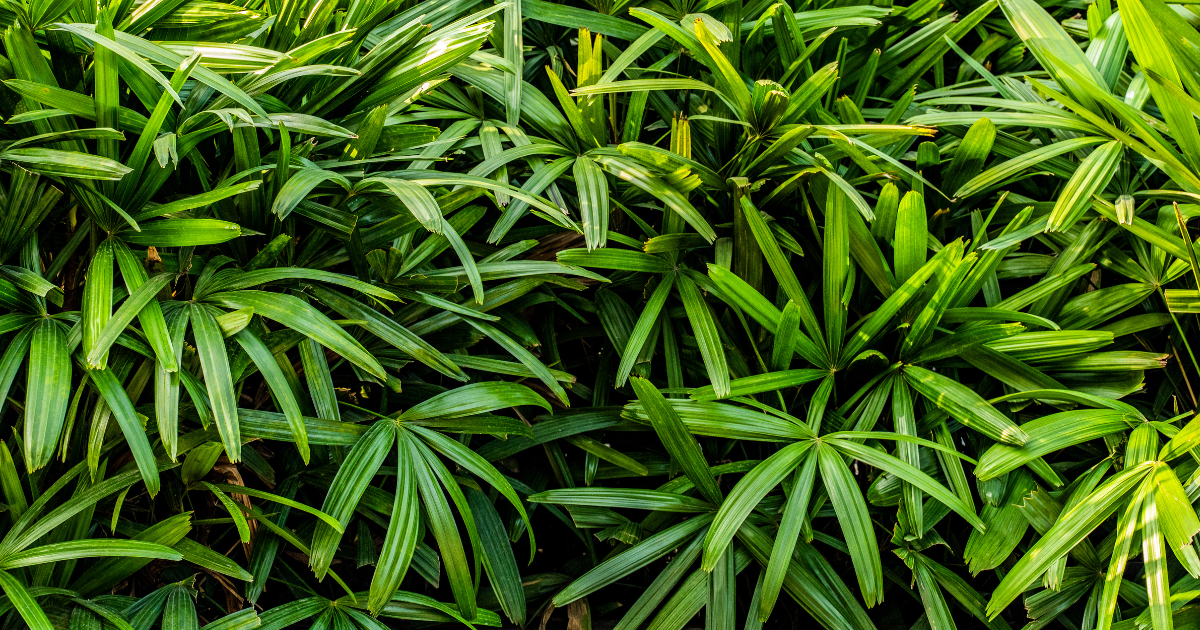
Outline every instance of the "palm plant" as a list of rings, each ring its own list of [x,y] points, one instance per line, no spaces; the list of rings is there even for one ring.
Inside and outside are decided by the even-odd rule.
[[[1195,313],[1200,312],[1200,265],[1189,223],[1200,207],[1196,13],[1158,0],[931,2],[583,2],[152,0],[106,3],[11,0],[0,4],[5,29],[0,92],[0,422],[7,437],[0,452],[0,612],[10,628],[377,628],[435,624],[648,628],[759,628],[810,620],[826,628],[1174,628],[1195,624],[1197,510]]]

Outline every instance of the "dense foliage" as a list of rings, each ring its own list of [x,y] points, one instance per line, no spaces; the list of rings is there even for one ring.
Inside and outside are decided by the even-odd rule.
[[[1149,0],[911,0],[590,0],[568,4],[535,0],[1,0],[0,117],[0,628],[145,630],[356,629],[450,625],[676,630],[781,627],[1162,629],[1200,627],[1200,519],[1192,502],[1200,498],[1200,365],[1191,339],[1200,326],[1200,264],[1189,221],[1200,214],[1200,5]]]

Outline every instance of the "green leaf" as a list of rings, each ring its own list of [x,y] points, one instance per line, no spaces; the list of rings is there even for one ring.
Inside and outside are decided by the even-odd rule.
[[[199,623],[197,613],[190,588],[182,587],[173,587],[168,595],[163,612],[163,624],[182,630],[199,630]]]
[[[751,395],[759,393],[787,389],[825,378],[829,373],[823,370],[809,369],[796,369],[767,373],[735,379],[730,382],[730,393],[722,398],[726,398]],[[718,399],[711,385],[690,390],[688,394],[691,399],[701,401],[710,401]]]
[[[422,447],[414,440],[408,440],[409,456],[415,465],[418,492],[425,507],[426,523],[437,543],[457,606],[465,618],[475,619],[477,612],[474,588],[461,537],[445,496],[435,477],[444,472],[443,485],[460,506],[468,533],[475,537],[470,514],[458,500],[462,495],[455,496],[459,490],[457,485],[447,483],[448,472],[432,452]],[[424,464],[417,463],[424,458]]]
[[[604,247],[606,243],[609,221],[609,189],[606,176],[601,168],[592,160],[585,158],[579,158],[574,161],[573,173],[578,191],[582,226],[587,247],[591,250]]]
[[[592,158],[604,169],[619,179],[629,183],[662,201],[668,209],[676,213],[701,236],[710,242],[716,240],[716,233],[708,222],[680,191],[639,164],[626,158],[599,153]]]
[[[134,53],[147,58],[152,61],[170,67],[181,67],[186,61],[185,57],[140,37],[117,31],[115,39],[116,43]],[[259,103],[239,88],[216,72],[202,66],[197,66],[192,73],[196,79],[227,96],[258,116],[268,117],[267,113]],[[98,41],[94,27],[86,24],[62,25],[73,33],[93,41]]]
[[[910,390],[903,379],[892,379],[892,404],[893,424],[896,434],[915,438],[917,434],[916,414]],[[902,484],[903,495],[901,524],[908,530],[921,537],[925,534],[923,511],[923,499],[920,489],[910,484]],[[920,469],[921,461],[919,449],[916,443],[907,440],[903,440],[896,443],[896,455],[903,462],[916,469]]]
[[[636,377],[630,380],[634,390],[654,429],[673,460],[677,463],[699,491],[713,505],[722,505],[723,496],[711,472],[699,445],[687,430],[679,416],[658,391],[649,381],[640,377]]]
[[[235,391],[223,336],[215,318],[205,305],[195,304],[190,307],[190,319],[215,421],[230,462],[241,462],[241,440]]]
[[[178,368],[178,360],[173,349],[173,342],[158,300],[150,299],[137,314],[143,332],[154,351],[157,362],[166,372],[175,372]],[[113,247],[116,260],[127,289],[131,297],[148,282],[152,282],[142,263],[136,259],[133,253],[124,243],[113,240]]]
[[[156,495],[160,487],[158,468],[141,420],[135,410],[129,397],[111,368],[88,370],[88,376],[99,391],[105,402],[115,418],[129,446],[142,478],[151,496]]]
[[[734,106],[735,112],[743,119],[747,118],[753,109],[751,94],[744,81],[732,64],[721,50],[716,40],[706,27],[703,19],[696,17],[693,21],[694,29],[698,40],[708,54],[709,59],[704,60],[711,70],[721,92],[728,101]]]
[[[360,500],[396,440],[396,427],[390,420],[383,420],[374,423],[349,452],[334,478],[322,504],[321,511],[337,520],[344,531]],[[320,580],[328,572],[342,534],[331,526],[323,522],[317,524],[314,533],[309,563]]]
[[[880,307],[870,315],[869,319],[856,330],[847,342],[842,354],[846,359],[853,360],[874,339],[911,300],[921,293],[927,280],[936,275],[941,275],[947,265],[957,265],[962,253],[962,241],[956,240],[943,248],[922,266],[888,297]],[[942,306],[939,302],[931,312],[936,314],[936,308]]]
[[[121,305],[104,326],[95,339],[87,357],[89,365],[103,365],[105,356],[111,347],[134,319],[152,302],[156,302],[156,296],[174,277],[169,274],[160,274],[138,286]]]
[[[53,630],[54,627],[46,614],[23,584],[15,577],[6,571],[0,571],[0,588],[8,598],[14,608],[31,630]]]
[[[1001,0],[1000,5],[1018,37],[1023,40],[1043,68],[1047,69],[1060,85],[1064,86],[1077,99],[1086,99],[1086,91],[1080,82],[1098,86],[1106,86],[1105,81],[1080,48],[1051,15],[1033,0]],[[1077,74],[1067,73],[1066,68],[1077,69]],[[1091,100],[1083,100],[1086,105]]]
[[[663,90],[693,90],[715,92],[720,93],[719,89],[706,83],[692,79],[635,79],[629,80],[607,82],[576,88],[570,92],[576,96],[589,96],[620,93]]]
[[[419,426],[414,426],[410,424],[408,428],[421,437],[426,445],[487,482],[509,501],[529,529],[528,517],[524,507],[508,480],[483,458],[457,441],[429,429]],[[530,534],[531,556],[535,550],[534,537]]]
[[[851,558],[862,594],[867,605],[872,606],[882,601],[882,570],[877,539],[863,496],[849,469],[837,451],[824,445],[817,445],[814,455],[818,460],[821,475],[836,513],[838,522],[848,546]]]
[[[910,191],[902,199],[898,209],[895,239],[895,261],[894,266],[897,280],[901,282],[906,280],[925,264],[927,247],[927,216],[923,197],[920,192]]]
[[[530,502],[597,507],[638,509],[665,512],[692,513],[702,513],[711,511],[713,506],[705,501],[668,492],[623,488],[564,488],[545,491],[528,497]]]
[[[525,386],[516,383],[494,382],[482,382],[463,386],[439,394],[406,410],[398,416],[399,422],[405,422],[437,417],[461,417],[486,413],[497,409],[527,405],[533,405],[542,407],[549,411],[550,407],[546,400]]]
[[[96,108],[94,99],[80,93],[58,87],[20,79],[10,79],[3,83],[18,94],[37,103],[49,104],[71,115],[94,121]],[[121,129],[141,133],[147,124],[147,120],[141,113],[122,107],[118,115],[118,124]],[[54,110],[39,110],[40,113]],[[170,95],[163,94],[170,101]]]
[[[1029,440],[1029,436],[1023,429],[1001,414],[970,388],[935,372],[915,366],[905,366],[902,372],[909,385],[951,416],[963,424],[997,441],[1019,447]]]
[[[162,545],[134,540],[110,540],[102,542],[91,540],[72,541],[55,543],[35,547],[6,557],[0,564],[5,570],[73,559],[103,557],[129,557],[162,559],[173,561],[181,560],[182,556],[175,550]]]
[[[685,275],[680,275],[677,279],[681,299],[684,305],[686,314],[699,346],[700,352],[716,397],[723,398],[729,395],[730,389],[729,369],[716,325],[708,304],[693,280]]]
[[[793,598],[826,627],[848,630],[854,628],[870,628],[873,624],[859,603],[832,568],[813,547],[802,542],[796,545],[796,556],[789,561],[784,578],[784,587]],[[762,565],[771,552],[772,543],[768,536],[752,524],[745,523],[739,533],[739,539]]]
[[[32,325],[33,332],[30,345],[26,392],[26,404],[24,424],[24,441],[27,471],[31,473],[49,463],[62,433],[70,400],[72,369],[67,343],[67,336],[59,323],[49,319],[44,319]]]
[[[332,171],[312,168],[294,170],[275,198],[271,210],[280,220],[286,219],[299,203],[305,199],[316,187],[328,181],[332,181],[345,188],[350,188],[349,182],[342,174]],[[437,218],[441,219],[440,211]]]
[[[393,320],[382,315],[358,301],[347,297],[340,293],[314,285],[311,289],[316,298],[348,319],[360,321],[365,329],[415,359],[456,380],[466,380],[466,376],[457,365],[434,347]]]
[[[342,534],[343,527],[336,519],[320,510],[311,507],[299,502],[271,493],[244,486],[218,483],[219,484],[208,484],[219,490],[235,494],[243,494],[247,496],[269,501],[308,513],[315,516],[335,530]]]
[[[244,289],[285,280],[310,280],[343,286],[376,298],[395,301],[400,300],[394,293],[388,290],[346,275],[313,269],[290,267],[276,267],[276,268],[253,270],[242,273],[223,273],[206,286],[204,293]]]
[[[699,515],[667,528],[641,541],[630,548],[606,560],[575,580],[555,596],[553,601],[556,606],[561,607],[588,595],[655,561],[673,550],[690,537],[696,534],[711,523],[712,517],[707,515]]]
[[[317,341],[381,380],[386,380],[386,375],[378,361],[355,340],[327,317],[299,298],[283,294],[244,290],[207,295],[206,301],[234,309],[252,308],[256,314],[281,323]]]
[[[1183,100],[1171,96],[1164,85],[1180,87],[1180,73],[1173,58],[1170,46],[1172,42],[1177,46],[1182,44],[1169,29],[1164,34],[1163,29],[1168,26],[1151,16],[1144,4],[1138,0],[1123,0],[1120,4],[1123,25],[1132,52],[1138,64],[1148,73],[1152,72],[1161,80],[1149,81],[1148,85],[1156,103],[1160,103],[1160,110],[1182,152],[1194,170],[1200,162],[1200,132],[1193,123],[1193,113]]]
[[[114,261],[113,246],[106,240],[96,250],[88,269],[88,282],[85,282],[81,317],[82,327],[82,347],[88,354],[97,345],[105,327],[112,316],[113,265]],[[107,364],[107,354],[103,354],[96,363],[88,363],[88,368],[104,368]]]
[[[1047,224],[1047,231],[1065,231],[1071,228],[1083,215],[1090,206],[1092,196],[1102,192],[1116,173],[1124,150],[1120,142],[1112,141],[1097,147],[1083,160],[1055,202]]]
[[[746,221],[768,264],[784,292],[800,311],[800,317],[808,334],[818,338],[820,330],[808,299],[790,263],[783,253],[776,239],[771,233],[769,226],[747,196],[743,196],[740,201]]]
[[[1063,450],[1069,446],[1127,430],[1140,419],[1126,411],[1089,410],[1066,412],[1044,416],[1024,424],[1021,428],[1028,434],[1028,439],[1020,448],[1004,444],[995,444],[981,456],[975,474],[982,480],[991,479],[1017,468],[1045,455]]]
[[[634,271],[660,273],[667,273],[672,271],[672,265],[660,256],[634,251],[613,249],[609,248],[604,250],[592,251],[581,249],[569,249],[558,252],[557,257],[558,262],[569,265],[627,271]]]
[[[636,459],[625,454],[595,439],[585,435],[574,435],[563,439],[569,443],[576,446],[590,455],[625,469],[640,477],[649,475],[649,469]]]
[[[943,171],[943,190],[955,191],[972,178],[980,174],[992,149],[996,136],[996,127],[989,118],[984,117],[972,124],[955,151],[949,165]]]
[[[726,499],[722,502],[705,539],[704,549],[706,561],[712,566],[729,545],[745,520],[771,490],[780,484],[804,459],[812,445],[808,440],[788,445],[757,465],[735,485]]]
[[[674,286],[675,276],[670,274],[663,276],[648,300],[630,333],[629,338],[621,355],[621,361],[618,367],[615,382],[616,387],[621,387],[626,383],[640,356],[645,345],[659,321],[660,316],[671,291]]]
[[[224,243],[242,236],[242,228],[238,225],[230,222],[212,219],[181,219],[169,218],[163,220],[150,222],[141,227],[140,231],[121,232],[119,238],[127,243],[140,245],[180,247],[208,245]]]
[[[281,409],[291,428],[293,441],[303,460],[307,464],[310,457],[310,451],[307,433],[301,409],[288,379],[277,361],[275,356],[257,335],[247,328],[236,333],[233,337],[255,365],[263,376],[277,407]]]
[[[974,512],[973,508],[969,503],[958,497],[920,470],[905,463],[899,459],[875,449],[864,446],[860,443],[842,439],[830,440],[830,446],[857,460],[894,475],[919,488],[924,492],[956,512],[975,528],[983,528],[984,524]]]
[[[940,586],[926,564],[926,560],[923,556],[914,554],[911,558],[914,577],[921,600],[924,606],[926,616],[932,628],[950,628],[955,627],[950,609],[946,602]]]
[[[521,0],[523,13],[525,18],[569,28],[577,28],[581,25],[586,25],[594,32],[630,41],[638,39],[648,29],[618,17],[567,5],[561,5],[543,0]]]
[[[1099,619],[1098,627],[1107,630],[1111,629],[1119,592],[1124,582],[1123,577],[1136,531],[1140,524],[1138,518],[1142,513],[1147,488],[1143,485],[1142,489],[1136,493],[1117,522],[1112,554],[1104,580],[1102,593],[1098,603]]]
[[[1026,589],[1055,561],[1082,540],[1115,511],[1128,492],[1141,483],[1154,468],[1161,465],[1155,462],[1144,462],[1128,468],[1112,477],[1074,507],[1062,515],[1054,525],[1018,561],[994,592],[987,608],[988,618],[994,618]]]
[[[185,485],[189,486],[199,481],[209,473],[219,458],[224,453],[223,445],[218,442],[208,442],[189,451],[182,467],[181,476]]]
[[[467,488],[467,495],[470,508],[480,533],[484,567],[505,615],[516,625],[522,625],[526,618],[526,598],[519,569],[508,536],[507,530],[495,508],[483,493],[472,488]]]
[[[994,569],[1006,561],[1020,543],[1029,528],[1030,522],[1021,507],[1032,492],[1037,489],[1037,484],[1032,475],[1023,471],[1008,476],[1006,492],[995,505],[985,503],[981,515],[987,527],[985,531],[975,530],[970,533],[963,555],[972,574],[977,576],[981,571]]]
[[[411,465],[400,464],[397,469],[397,488],[387,532],[371,584],[367,608],[374,614],[378,614],[398,589],[408,569],[418,542],[423,532],[420,525],[415,474]],[[412,438],[402,431],[398,433],[397,448],[398,461],[404,462],[408,454],[407,441]]]
[[[240,539],[243,544],[250,543],[250,529],[239,505],[214,485],[207,482],[201,482],[202,485],[215,495],[218,500],[226,509],[234,523]]]
[[[178,452],[179,413],[179,391],[181,371],[168,371],[161,360],[156,360],[154,373],[155,396],[154,408],[160,437],[172,462],[176,461]],[[176,367],[178,366],[184,352],[184,338],[189,318],[190,308],[177,308],[165,319]]]
[[[1000,184],[1021,172],[1058,156],[1104,142],[1105,138],[1093,137],[1081,137],[1054,143],[1034,150],[992,167],[966,183],[954,193],[954,198],[963,198],[973,195]]]
[[[1142,554],[1145,565],[1146,582],[1150,616],[1153,626],[1159,628],[1172,628],[1171,594],[1163,532],[1166,524],[1162,522],[1161,514],[1157,508],[1157,492],[1146,493],[1142,508]]]
[[[56,24],[57,28],[68,31],[90,41],[94,44],[102,47],[121,57],[125,61],[157,83],[179,104],[183,105],[182,101],[171,85],[170,81],[137,53],[111,38],[101,35],[96,28],[83,28],[78,25],[64,24]]]
[[[285,441],[293,439],[292,427],[283,414],[252,409],[240,408],[239,413],[239,423],[244,438],[255,438]],[[305,429],[310,444],[333,446],[353,446],[367,430],[359,425],[304,416]]]
[[[310,338],[300,340],[299,347],[302,367],[304,371],[305,381],[308,387],[308,392],[317,416],[324,419],[340,421],[341,417],[336,391],[333,384],[332,375],[323,349],[320,344]]]
[[[764,621],[769,616],[788,577],[792,567],[792,559],[802,528],[807,521],[808,509],[812,494],[819,458],[810,455],[796,471],[791,494],[787,497],[781,517],[781,523],[762,577],[761,597],[757,612],[757,620]],[[752,604],[749,615],[754,618],[754,609]]]

